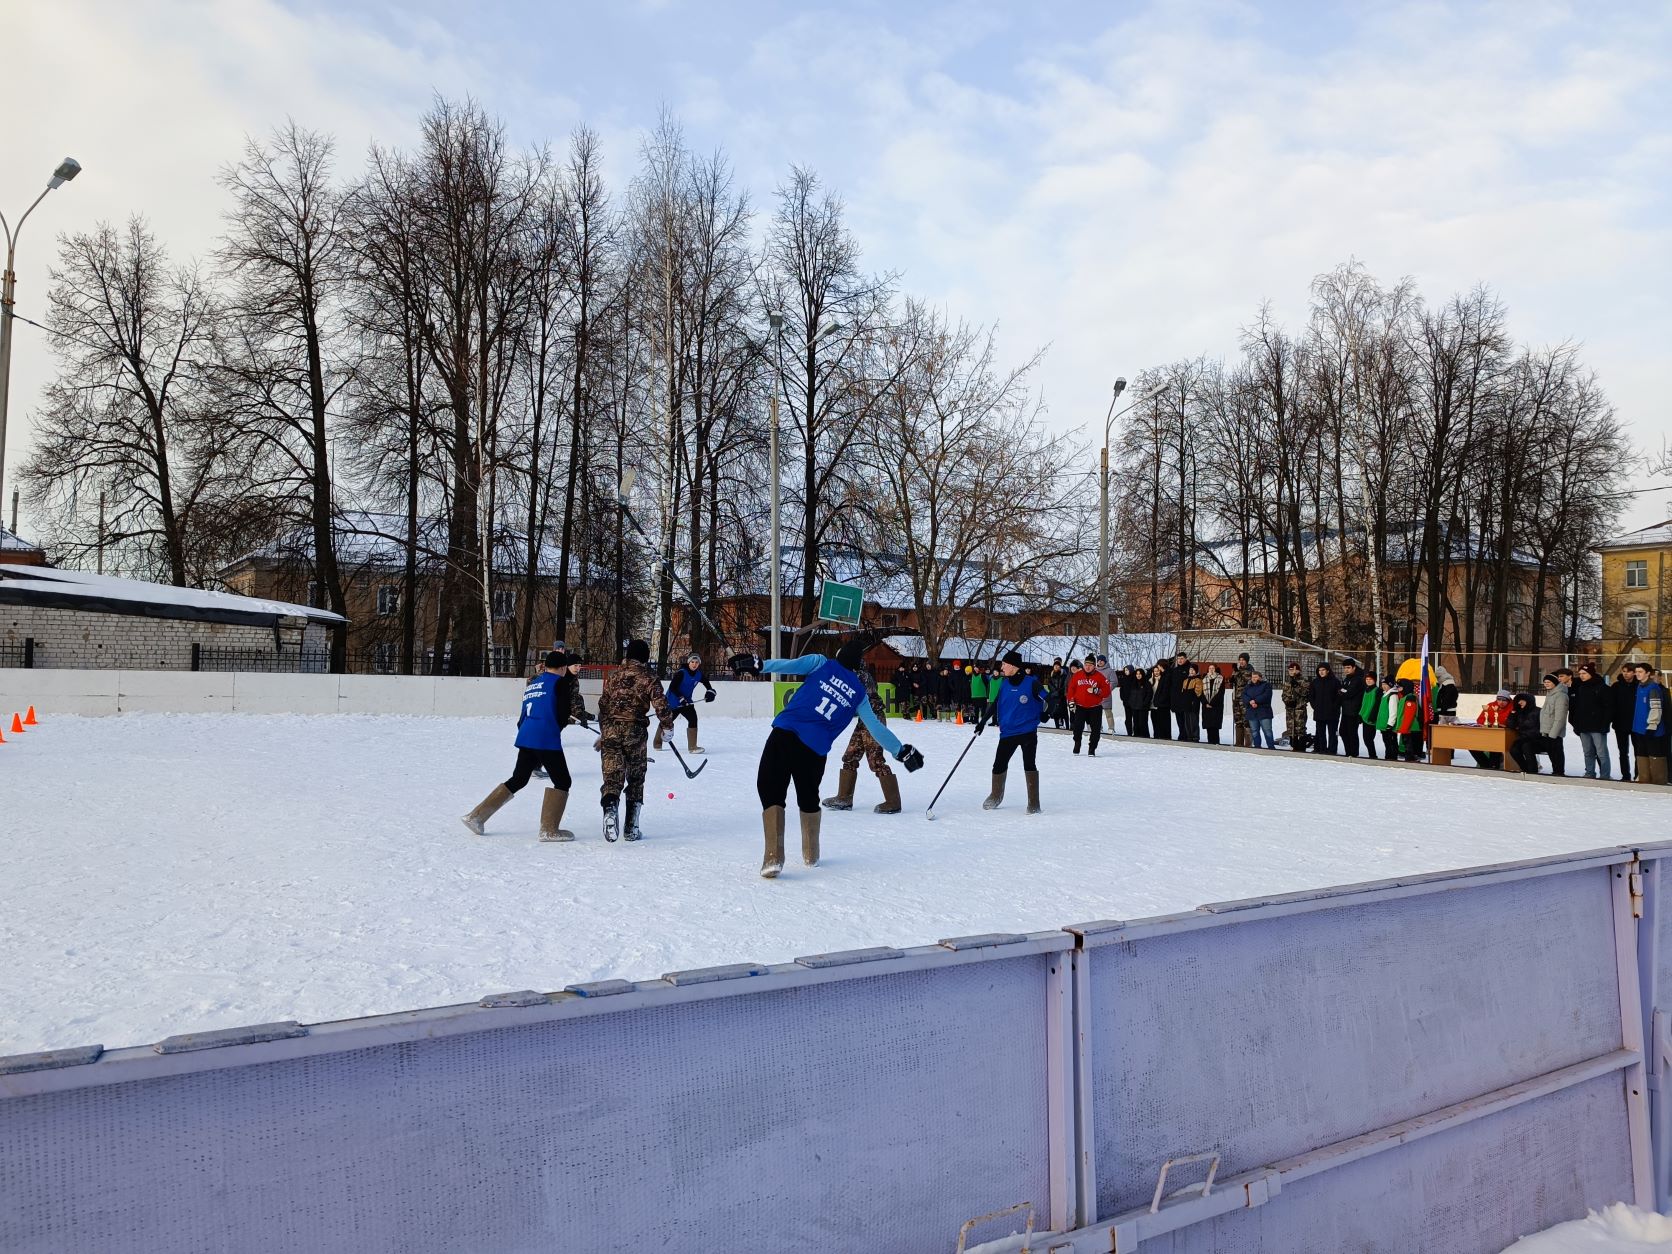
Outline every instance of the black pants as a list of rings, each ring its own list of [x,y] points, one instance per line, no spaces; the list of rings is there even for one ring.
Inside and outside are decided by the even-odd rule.
[[[1360,719],[1358,725],[1358,736],[1362,739],[1365,755],[1373,760],[1377,758],[1376,747],[1377,732],[1374,726]]]
[[[1511,751],[1517,762],[1527,774],[1538,774],[1538,756],[1542,754],[1550,757],[1552,775],[1565,775],[1565,752],[1561,738],[1539,735],[1518,738],[1512,746]]]
[[[1187,708],[1175,712],[1178,728],[1178,737],[1180,741],[1196,742],[1200,740],[1199,719],[1201,711],[1197,708]]]
[[[528,784],[536,767],[544,768],[549,776],[549,786],[560,791],[569,791],[572,781],[562,749],[552,750],[538,750],[519,747],[513,775],[505,781],[505,786],[513,795]]]
[[[1343,711],[1339,721],[1339,738],[1344,754],[1350,757],[1359,757],[1359,729],[1361,724],[1358,715]]]
[[[789,786],[793,780],[799,810],[804,813],[816,813],[821,809],[820,788],[827,759],[808,748],[795,733],[783,728],[774,728],[764,746],[757,773],[757,791],[762,809],[786,806]]]
[[[1024,772],[1036,772],[1036,754],[1038,738],[1036,731],[1022,735],[1001,737],[997,746],[992,773],[997,775],[1006,773],[1011,759],[1019,747],[1022,753]],[[1096,717],[1101,718],[1102,710],[1098,709],[1093,712]]]
[[[1223,722],[1223,708],[1218,711],[1207,711],[1204,716],[1204,727],[1207,743],[1217,745],[1221,743],[1220,739]]]
[[[1136,737],[1145,738],[1150,738],[1150,729],[1147,710],[1124,707],[1128,734]]]
[[[1325,715],[1315,711],[1314,728],[1315,740],[1313,752],[1334,755],[1336,751],[1338,716]]]
[[[1620,779],[1628,781],[1634,778],[1628,762],[1628,751],[1634,747],[1634,738],[1629,727],[1623,727],[1615,726],[1614,731],[1618,753]]]
[[[698,724],[698,715],[694,703],[688,702],[672,712],[675,720],[683,718],[689,723],[692,728],[696,728]]]
[[[1100,707],[1075,707],[1072,716],[1071,726],[1073,738],[1073,749],[1075,753],[1080,752],[1083,733],[1089,730],[1089,750],[1094,755],[1102,734],[1102,711]]]
[[[1153,737],[1161,739],[1172,739],[1170,717],[1170,711],[1163,709],[1151,709],[1150,716]]]
[[[1386,729],[1381,732],[1384,750],[1384,758],[1389,761],[1395,760],[1398,756],[1397,733],[1390,729]]]

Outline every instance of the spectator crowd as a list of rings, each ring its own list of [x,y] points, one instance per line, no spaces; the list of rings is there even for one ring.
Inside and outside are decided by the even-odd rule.
[[[1459,689],[1445,667],[1432,668],[1425,702],[1419,662],[1407,662],[1396,676],[1380,676],[1349,658],[1336,668],[1322,661],[1308,675],[1300,662],[1288,661],[1285,675],[1276,681],[1252,666],[1246,653],[1231,665],[1194,661],[1182,653],[1151,665],[1109,667],[1106,657],[1094,655],[1027,667],[1046,691],[1049,724],[1072,735],[1074,753],[1095,756],[1102,734],[1123,731],[1126,736],[1221,744],[1229,709],[1233,745],[1412,762],[1423,760],[1430,725],[1456,722]],[[1522,773],[1538,774],[1545,758],[1553,775],[1567,774],[1566,734],[1572,730],[1581,747],[1584,777],[1666,784],[1672,715],[1665,676],[1645,662],[1626,665],[1611,680],[1591,662],[1545,674],[1541,694],[1502,690],[1481,710],[1477,725],[1510,728],[1516,735],[1508,750]],[[894,673],[897,706],[908,718],[981,720],[999,683],[999,663],[953,660],[941,663],[909,660]],[[1472,751],[1479,766],[1502,769],[1499,754]],[[1274,735],[1276,699],[1281,694],[1285,725],[1281,739]]]

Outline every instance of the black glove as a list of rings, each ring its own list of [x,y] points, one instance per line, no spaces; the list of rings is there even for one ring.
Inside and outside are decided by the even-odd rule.
[[[895,759],[904,766],[908,773],[918,771],[924,764],[924,759],[921,753],[910,744],[902,746]]]
[[[714,689],[710,687],[706,692],[704,698],[705,702],[711,702],[715,700],[716,694]]]

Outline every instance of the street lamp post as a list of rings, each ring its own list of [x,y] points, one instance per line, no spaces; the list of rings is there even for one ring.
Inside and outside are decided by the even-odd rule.
[[[783,385],[782,348],[783,313],[774,309],[767,314],[774,341],[774,384],[769,403],[770,551],[771,639],[769,645],[769,658],[775,660],[779,657],[782,623],[781,618],[780,479],[779,432],[779,391]],[[842,329],[840,321],[829,321],[808,339],[809,347]]]
[[[1099,556],[1099,597],[1100,635],[1099,656],[1107,656],[1109,627],[1109,543],[1108,526],[1109,504],[1109,447],[1112,421],[1115,415],[1115,406],[1128,383],[1123,377],[1118,377],[1115,381],[1110,405],[1106,416],[1103,445],[1101,451],[1101,490]]]
[[[770,550],[770,623],[769,660],[779,659],[781,632],[780,476],[779,457],[779,392],[782,382],[781,343],[783,316],[780,311],[769,311],[768,317],[775,344],[774,381],[769,406]]]
[[[0,280],[0,500],[4,499],[4,475],[10,369],[15,299],[15,243],[27,218],[48,192],[75,178],[82,166],[72,158],[65,158],[54,171],[46,187],[24,212],[14,230],[0,214],[0,228],[4,228],[7,246],[6,265]]]

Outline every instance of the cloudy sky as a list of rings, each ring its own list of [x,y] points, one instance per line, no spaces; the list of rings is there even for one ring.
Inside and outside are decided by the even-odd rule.
[[[1500,291],[1522,342],[1580,341],[1642,451],[1672,437],[1672,6],[1660,1],[1364,4],[1188,0],[1016,4],[1003,0],[766,3],[741,0],[611,0],[610,4],[450,0],[56,0],[16,6],[8,42],[8,104],[0,208],[14,219],[65,153],[85,164],[80,180],[49,197],[26,227],[18,265],[20,314],[41,314],[54,235],[142,211],[180,258],[211,248],[223,203],[213,177],[245,136],[291,117],[337,136],[345,168],[356,167],[369,140],[407,145],[432,94],[475,95],[523,142],[561,138],[581,120],[601,132],[618,178],[631,171],[640,137],[666,104],[699,150],[723,146],[761,209],[790,163],[808,164],[843,195],[868,262],[961,317],[996,323],[1014,356],[1049,345],[1040,383],[1054,424],[1100,423],[1113,377],[1180,357],[1233,352],[1238,329],[1267,298],[1286,322],[1302,319],[1310,276],[1354,256],[1385,282],[1410,274],[1431,299],[1484,280]],[[17,327],[9,467],[29,442],[29,409],[51,366],[39,331]],[[1658,519],[1672,492],[1639,496],[1626,522]]]

